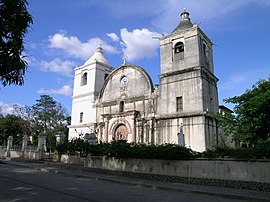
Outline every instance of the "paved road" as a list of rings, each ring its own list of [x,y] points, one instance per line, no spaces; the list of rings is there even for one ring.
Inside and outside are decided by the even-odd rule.
[[[231,201],[247,201],[245,200],[238,200],[230,198],[225,198],[217,196],[209,196],[206,194],[200,194],[167,190],[163,190],[140,186],[134,186],[126,184],[94,179],[61,174],[59,173],[47,172],[5,164],[0,164],[0,202],[23,201],[32,202],[36,201],[41,202],[56,201],[75,202],[84,201],[117,202],[126,201],[131,202],[138,201],[142,202],[149,201],[149,202],[154,201],[156,202],[161,201],[177,202],[182,201],[211,201],[215,202],[220,201],[220,202]]]

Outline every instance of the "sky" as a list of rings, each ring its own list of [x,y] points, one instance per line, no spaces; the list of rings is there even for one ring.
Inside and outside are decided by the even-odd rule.
[[[224,104],[224,99],[242,94],[260,79],[265,79],[269,77],[270,69],[270,0],[264,0],[138,0],[45,0],[28,0],[28,9],[33,18],[33,22],[25,39],[25,53],[27,57],[28,67],[25,77],[25,82],[23,86],[0,86],[0,106],[3,114],[10,113],[13,104],[32,106],[42,94],[48,94],[65,107],[70,115],[71,114],[74,71],[74,67],[83,65],[86,60],[91,57],[98,45],[102,46],[105,56],[112,66],[116,68],[123,64],[123,54],[127,55],[127,62],[141,66],[150,74],[154,84],[159,84],[158,74],[160,74],[159,43],[158,37],[162,34],[168,35],[180,23],[180,14],[185,7],[190,14],[192,23],[199,23],[199,26],[213,42],[213,47],[215,75],[219,78],[218,86],[219,104],[232,108],[232,105]]]

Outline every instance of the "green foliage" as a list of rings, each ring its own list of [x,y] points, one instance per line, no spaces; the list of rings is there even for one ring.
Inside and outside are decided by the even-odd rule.
[[[219,145],[223,147],[227,146],[228,142],[227,143],[227,138],[231,136],[232,138],[236,133],[237,123],[235,115],[229,111],[223,110],[215,116],[218,124],[219,129],[220,127],[219,134]]]
[[[235,104],[236,122],[237,122],[236,133],[236,137],[240,140],[249,144],[250,145],[254,145],[266,142],[270,142],[270,103],[270,77],[266,80],[261,80],[254,85],[251,90],[247,90],[244,94],[230,98],[225,100],[228,104],[228,102]]]
[[[8,136],[10,135],[14,136],[15,141],[20,140],[21,142],[21,137],[24,135],[32,136],[33,144],[37,144],[38,135],[46,133],[47,139],[47,146],[50,150],[54,150],[55,145],[56,141],[55,135],[60,132],[63,132],[67,137],[68,133],[68,129],[67,127],[70,123],[70,116],[67,116],[66,110],[61,104],[56,102],[53,98],[48,95],[41,95],[40,99],[37,100],[37,103],[32,106],[25,106],[13,105],[12,113],[5,116],[0,115],[0,144],[5,144]]]
[[[27,8],[28,4],[26,0],[0,0],[0,28],[1,32],[0,49],[0,81],[4,86],[12,84],[19,85],[23,85],[24,81],[24,75],[27,68],[27,62],[24,60],[25,56],[23,56],[24,47],[24,43],[23,39],[25,35],[30,24],[32,24],[32,16],[28,13]]]
[[[95,145],[91,145],[87,142],[81,139],[77,138],[70,141],[71,142],[61,144],[57,146],[57,151],[61,153],[65,152],[71,154],[76,154],[82,156],[86,156],[89,154],[96,156],[108,156],[120,158],[138,158],[161,159],[192,159],[194,156],[194,152],[188,148],[177,145],[172,144],[158,145],[150,145],[140,144],[126,143],[126,141],[114,141],[110,143],[103,143]]]
[[[56,102],[51,96],[47,95],[42,95],[41,94],[40,99],[36,100],[37,103],[32,107],[34,114],[35,117],[38,123],[39,122],[41,125],[43,129],[44,127],[45,134],[48,130],[48,128],[49,128],[52,121],[52,119],[55,115],[55,110],[54,110],[56,106]]]
[[[110,143],[103,143],[95,145],[91,145],[85,140],[77,138],[70,141],[63,142],[63,143],[57,146],[57,151],[60,153],[67,153],[67,154],[83,156],[84,157],[90,154],[94,156],[105,156],[121,158],[132,158],[155,159],[166,159],[173,160],[188,159],[192,159],[200,157],[207,158],[222,158],[227,157],[237,159],[261,159],[265,158],[270,159],[270,143],[264,143],[258,144],[251,148],[238,148],[220,147],[213,149],[200,153],[195,152],[188,148],[173,144],[155,145],[136,144],[130,143],[126,143],[126,141],[114,141]]]
[[[21,124],[23,120],[19,117],[15,115],[9,115],[5,116],[0,116],[0,144],[4,144],[7,142],[7,138],[10,136],[13,136],[14,140],[14,144],[19,144],[22,140],[22,138],[23,128]]]
[[[55,136],[59,131],[63,131],[67,135],[68,130],[67,127],[70,121],[70,119],[67,115],[66,110],[61,104],[56,102],[51,96],[47,95],[41,95],[39,99],[36,100],[37,103],[32,106],[32,111],[34,118],[34,124],[33,128],[34,130],[39,132],[40,133],[44,133],[47,137],[47,147],[51,150],[53,150],[56,144],[55,140]]]
[[[244,148],[240,147],[236,148],[223,147],[219,147],[215,149],[209,150],[200,154],[200,157],[211,158],[220,158],[228,157],[238,159],[260,159],[265,158],[270,159],[270,144],[268,143],[261,143],[254,146],[255,147],[248,148]]]

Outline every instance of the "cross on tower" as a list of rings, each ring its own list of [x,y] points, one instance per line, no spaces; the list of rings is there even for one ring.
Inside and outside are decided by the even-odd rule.
[[[122,57],[123,61],[124,66],[126,63],[126,59],[128,58],[127,55],[124,54],[123,59]]]

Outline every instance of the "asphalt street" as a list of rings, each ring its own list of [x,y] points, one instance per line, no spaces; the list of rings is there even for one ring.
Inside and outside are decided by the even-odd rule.
[[[60,170],[56,172],[49,172],[54,169],[49,170],[44,168],[42,163],[39,169],[37,169],[39,164],[29,164],[25,163],[17,164],[16,163],[10,164],[6,163],[4,164],[0,164],[0,202],[23,201],[37,201],[41,202],[56,201],[82,201],[119,202],[124,201],[133,202],[138,201],[142,202],[147,201],[169,201],[194,201],[218,201],[222,202],[229,201],[260,201],[251,198],[227,196],[227,197],[221,194],[207,194],[207,192],[202,192],[190,191],[182,189],[166,189],[165,184],[163,190],[159,183],[157,186],[143,186],[146,184],[139,181],[141,183],[136,183],[136,179],[132,179],[125,178],[124,182],[122,177],[112,176],[97,177],[93,174],[89,177],[89,173],[81,171],[77,172],[76,171],[64,172]],[[197,186],[193,185],[194,191]],[[32,165],[32,166],[27,167],[27,165]],[[264,199],[263,201],[268,201]]]

